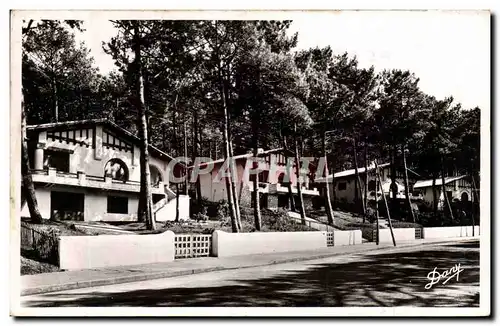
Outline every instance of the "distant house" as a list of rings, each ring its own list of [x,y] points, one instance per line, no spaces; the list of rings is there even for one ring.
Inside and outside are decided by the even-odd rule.
[[[286,164],[288,159],[293,159],[293,155],[283,149],[279,148],[270,150],[260,150],[258,157],[261,163],[261,171],[258,175],[261,206],[269,208],[288,207],[289,203],[288,190],[285,176],[287,172]],[[201,169],[211,167],[210,173],[200,174],[198,176],[200,183],[202,197],[210,201],[215,202],[223,200],[227,200],[227,192],[225,178],[218,179],[217,176],[220,170],[226,168],[224,159],[219,159],[207,163],[203,163],[198,166]],[[251,153],[233,156],[237,173],[235,185],[237,196],[241,205],[250,207],[252,202],[253,182],[255,175],[245,173],[245,168],[252,167],[254,155]],[[319,191],[313,183],[310,171],[303,171],[307,176],[303,178],[301,185],[305,206],[312,205],[313,198],[319,197]],[[291,183],[293,194],[297,195],[295,168],[293,163],[289,179]],[[193,174],[194,166],[191,165],[190,169]],[[275,162],[273,171],[271,162]]]
[[[335,173],[325,178],[319,178],[315,181],[322,184],[326,181],[330,183],[330,189],[331,199],[340,203],[355,204],[355,178],[356,180],[355,168]],[[371,164],[367,168],[363,167],[358,168],[358,172],[360,177],[360,185],[363,197],[364,196],[365,178],[365,174],[368,170],[368,200],[381,199],[382,193],[380,190],[376,191],[376,184],[375,165]],[[390,163],[378,164],[379,172],[382,182],[382,188],[387,198],[392,198],[393,194],[390,190],[391,180],[391,170]],[[396,169],[397,198],[405,198],[404,176],[401,169]],[[410,187],[415,181],[418,174],[408,168],[408,176]],[[322,186],[323,195],[326,188]],[[332,185],[332,179],[334,180]]]
[[[450,200],[450,202],[459,201],[466,202],[471,200],[471,182],[469,177],[462,175],[463,176],[445,177],[445,182],[446,194]],[[430,206],[434,206],[433,185],[433,179],[423,180],[415,182],[413,188],[413,193],[423,197],[424,202]],[[438,206],[439,209],[443,209],[444,197],[442,186],[442,179],[440,177],[436,179],[437,195],[439,201]]]
[[[108,120],[80,120],[27,126],[28,148],[33,179],[39,208],[43,218],[66,219],[88,221],[137,221],[138,204],[140,189],[139,138]],[[149,167],[151,175],[153,207],[157,221],[175,220],[175,194],[169,187],[169,164],[174,158],[153,146],[149,146]],[[180,219],[189,219],[189,196],[179,196]],[[27,206],[24,202],[20,216],[25,217],[30,216]]]

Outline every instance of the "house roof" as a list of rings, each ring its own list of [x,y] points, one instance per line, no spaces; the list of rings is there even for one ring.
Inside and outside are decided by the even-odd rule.
[[[339,178],[350,176],[356,174],[355,169],[351,169],[343,171],[334,173],[333,177],[336,179]],[[362,167],[358,168],[358,173],[361,174],[365,172],[365,167]],[[386,163],[382,164],[378,164],[379,168],[382,168],[390,165],[390,163]],[[375,169],[375,165],[371,163],[371,165],[367,167],[368,171]],[[326,181],[324,177],[320,178],[318,178],[314,181],[318,182],[322,182]],[[330,183],[332,180],[332,174],[330,174],[327,178],[327,179]]]
[[[258,157],[266,156],[266,155],[275,153],[280,152],[286,150],[283,148],[275,148],[277,149],[273,149],[262,151],[258,153]],[[236,160],[244,159],[252,157],[254,157],[254,153],[245,153],[247,154],[242,154],[234,156],[232,157]],[[226,159],[222,158],[220,159],[219,159],[207,162],[203,162],[198,165],[200,166],[208,164],[215,164],[224,163]],[[194,165],[188,167],[188,168],[192,168],[195,166]]]
[[[335,179],[339,178],[346,177],[353,175],[356,173],[355,169],[348,169],[350,170],[346,170],[339,172],[337,172],[333,175]],[[358,169],[358,173],[361,174],[365,173],[365,167],[359,167]],[[382,164],[378,164],[379,168],[383,168],[391,165],[389,164],[391,163],[384,163]],[[375,165],[372,163],[371,165],[367,167],[368,171],[375,169]],[[408,171],[417,176],[421,176],[419,174],[412,170],[408,168],[407,169]],[[325,178],[323,176],[322,178],[318,178],[314,181],[319,182],[324,182]],[[332,179],[332,175],[330,174],[327,179],[330,183]]]
[[[84,126],[103,125],[126,137],[130,139],[137,144],[140,140],[140,138],[134,134],[130,132],[119,126],[113,122],[107,119],[87,119],[85,120],[79,120],[49,123],[33,125],[29,125],[26,127],[27,131],[57,129],[65,127]],[[172,160],[176,160],[176,159],[152,145],[149,145],[148,150],[154,155]],[[181,161],[178,163],[184,165]]]
[[[433,181],[433,179],[428,179],[430,180],[425,180],[417,181],[414,185],[413,187],[414,189],[419,188],[432,187]],[[463,175],[463,176],[451,177],[446,177],[445,180],[445,184],[461,179],[467,176]],[[440,178],[436,179],[436,186],[442,185],[442,180],[443,179]]]

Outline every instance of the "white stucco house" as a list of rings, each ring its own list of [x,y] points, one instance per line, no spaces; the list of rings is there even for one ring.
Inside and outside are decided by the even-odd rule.
[[[461,176],[445,177],[445,184],[446,194],[450,200],[450,202],[459,201],[466,202],[471,200],[472,191],[470,178],[464,175]],[[433,186],[433,179],[421,180],[416,182],[413,187],[413,193],[422,196],[425,203],[430,206],[434,205]],[[441,209],[444,207],[444,195],[442,187],[442,179],[440,177],[436,179],[437,195],[439,201],[438,204],[438,208]]]
[[[355,168],[330,174],[327,178],[320,178],[316,179],[317,183],[329,182],[331,199],[341,203],[354,204],[355,198],[355,183],[356,175]],[[376,185],[375,164],[370,164],[367,168],[363,167],[358,168],[358,173],[360,177],[360,185],[363,197],[364,196],[365,178],[365,173],[368,173],[368,200],[382,199],[382,192],[376,189]],[[380,177],[382,181],[382,189],[387,198],[392,198],[393,194],[390,190],[391,180],[391,168],[390,163],[378,164]],[[403,173],[400,169],[396,169],[397,198],[405,198],[404,178]],[[408,175],[410,186],[414,183],[419,174],[408,168]],[[417,200],[419,197],[413,196]],[[324,192],[325,187],[322,188]]]
[[[297,180],[295,173],[295,166],[293,154],[281,148],[260,150],[258,156],[260,163],[260,173],[258,173],[259,186],[259,190],[261,198],[261,207],[269,208],[288,207],[289,203],[289,196],[287,184],[291,181],[291,189],[294,196],[298,193],[296,184]],[[223,158],[198,165],[199,169],[209,168],[210,172],[197,175],[199,179],[202,197],[212,202],[217,202],[223,200],[227,200],[227,192],[225,178],[218,178],[217,176],[220,170],[225,170],[227,167]],[[255,174],[249,175],[248,170],[253,169],[254,155],[250,153],[238,155],[233,157],[236,170],[235,185],[237,197],[240,203],[245,206],[250,206],[252,202],[253,182]],[[303,196],[305,206],[312,206],[312,201],[320,195],[317,185],[312,182],[311,174],[311,170],[314,165],[310,163],[311,167],[307,170],[304,168],[301,179],[301,189]],[[287,160],[291,160],[290,171],[287,168]],[[194,173],[196,167],[192,165],[189,169]]]
[[[61,122],[27,126],[28,148],[32,176],[35,187],[37,201],[42,217],[48,219],[118,222],[137,221],[138,202],[140,190],[139,138],[115,124],[105,119]],[[153,146],[149,146],[149,166],[151,174],[153,209],[157,221],[174,220],[176,215],[176,194],[169,188],[169,163],[174,159],[166,153]],[[179,198],[180,219],[189,219],[189,197],[182,194]],[[24,202],[21,211],[21,217],[28,217],[30,212]]]

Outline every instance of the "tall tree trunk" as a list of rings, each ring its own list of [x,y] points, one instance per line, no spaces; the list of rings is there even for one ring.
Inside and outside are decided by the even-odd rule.
[[[178,157],[179,155],[179,150],[177,132],[177,106],[175,103],[175,108],[173,114],[173,121],[172,125],[173,129],[173,140],[172,138],[173,144],[173,148],[175,148],[175,156]],[[176,103],[176,102],[177,101],[173,102]]]
[[[438,203],[439,203],[437,186],[436,184],[437,174],[434,170],[432,176],[433,177],[432,182],[433,201],[433,210],[434,216],[436,216],[438,211]]]
[[[406,200],[411,216],[413,223],[415,223],[415,217],[411,202],[409,190],[408,171],[407,167],[406,156],[405,146],[406,145],[402,144],[403,165],[404,171],[404,178],[405,196]]]
[[[329,183],[328,179],[329,175],[328,163],[327,159],[326,144],[326,134],[324,131],[323,136],[322,143],[323,155],[325,167],[325,193],[326,191],[325,198],[325,208],[327,216],[328,222],[331,225],[333,225],[334,220],[332,204],[331,205],[331,200]],[[324,171],[320,171],[321,174]]]
[[[241,214],[240,209],[238,194],[237,190],[236,189],[236,182],[232,182],[230,186],[231,186],[233,190],[232,191],[234,199],[234,202],[236,214],[236,221],[240,230],[242,230]],[[239,178],[238,173],[235,162],[232,158],[230,162],[231,175],[235,177],[236,181]],[[231,158],[235,156],[234,155],[232,144],[232,141],[229,141],[229,145]]]
[[[298,196],[299,200],[298,207],[301,217],[302,224],[306,225],[306,215],[304,205],[300,179],[300,168],[299,149],[299,145],[297,139],[296,132],[297,134],[297,128],[295,123],[294,127],[294,131],[295,151],[295,158],[296,174],[297,182],[296,180]]]
[[[173,121],[173,146],[172,146],[175,150],[175,157],[179,157],[179,152],[177,136],[177,103],[177,94],[176,96],[176,101],[175,99],[174,103]],[[180,195],[179,184],[178,182],[175,183],[176,193],[176,209],[175,222],[179,222],[180,213],[179,210]]]
[[[176,183],[176,211],[175,222],[179,222],[180,213],[179,208],[179,200],[180,202],[179,194],[180,196],[179,189],[179,185],[180,184]]]
[[[188,143],[187,136],[187,128],[186,115],[184,111],[183,118],[183,138],[184,152],[183,156],[187,159],[188,155],[188,148],[187,141]],[[183,172],[185,177],[184,184],[184,194],[187,195],[189,186],[187,174],[187,170],[185,167]],[[185,162],[186,166],[188,165],[188,162]]]
[[[38,207],[35,190],[30,170],[29,163],[29,158],[26,127],[27,126],[26,119],[24,104],[24,95],[22,90],[21,95],[21,162],[21,170],[23,190],[24,196],[27,203],[32,223],[42,223],[42,217]]]
[[[255,227],[257,231],[261,231],[261,220],[260,203],[259,180],[259,175],[255,173],[253,183],[253,195],[252,193],[253,198],[254,218]],[[253,154],[256,161],[258,157],[258,152],[259,136],[258,131],[257,120],[255,117],[252,120],[253,145]]]
[[[364,201],[365,213],[363,216],[363,224],[364,222],[365,224],[368,207],[368,185],[369,181],[368,170],[368,160],[367,145],[367,141],[365,138],[364,151],[364,164],[365,172],[364,177],[365,175],[364,190]]]
[[[138,22],[135,22],[134,31],[135,64],[136,82],[136,94],[137,98],[136,102],[138,107],[138,123],[139,137],[141,141],[140,146],[140,158],[141,190],[139,204],[139,213],[138,211],[139,220],[145,221],[149,230],[156,230],[156,224],[153,216],[152,207],[151,178],[150,179],[148,144],[147,125],[146,110],[144,96],[144,87],[142,71],[140,35]]]
[[[391,152],[391,179],[390,192],[392,193],[391,208],[393,214],[397,214],[397,203],[398,205],[397,198],[398,188],[396,182],[396,166],[395,162],[396,158],[396,145],[392,145]]]
[[[379,241],[380,237],[379,238],[380,233],[379,220],[379,216],[378,197],[378,191],[379,187],[378,178],[378,172],[379,171],[375,170],[375,200],[376,220],[376,228],[377,232],[376,233],[376,244],[379,245]]]
[[[57,92],[58,94],[57,87],[57,83],[54,77],[53,82],[53,106],[54,122],[58,122],[59,120],[59,108],[58,97]]]
[[[377,161],[375,159],[375,166],[377,179],[379,180],[379,183],[382,194],[382,196],[386,210],[387,216],[388,221],[392,239],[394,247],[396,244],[394,233],[393,231],[391,219],[389,207],[386,199],[385,194],[382,188],[382,181],[379,173]]]
[[[223,129],[223,141],[224,147],[223,151],[224,157],[226,161],[231,158],[229,133],[229,114],[226,101],[226,95],[224,89],[224,85],[222,73],[222,69],[221,65],[220,58],[218,58],[218,74],[220,97],[221,95],[224,120]],[[231,176],[225,177],[226,182],[227,198],[230,212],[231,224],[233,233],[237,233],[239,230],[237,219],[232,183],[232,169],[229,167],[230,175]]]
[[[361,190],[361,181],[358,168],[357,153],[357,143],[356,138],[353,138],[353,154],[354,158],[355,174],[355,201],[356,207],[359,207],[361,203],[361,210],[364,216],[365,214],[366,216],[366,210],[364,204],[364,202]]]
[[[201,133],[199,125],[198,116],[197,111],[195,114],[195,139],[196,143],[195,150],[195,159],[200,152],[200,135]],[[196,192],[198,201],[198,205],[201,205],[202,198],[200,177],[198,177],[195,182]],[[194,159],[193,162],[194,164]]]
[[[450,202],[448,196],[447,197],[446,187],[444,173],[445,175],[445,170],[444,159],[442,155],[441,157],[441,169],[442,189],[444,198],[444,202],[445,202],[451,219],[453,220],[454,218]]]
[[[471,180],[470,184],[471,186],[471,212],[472,230],[472,234],[474,237],[475,233],[475,227],[474,204],[474,191],[473,172],[473,168],[471,163],[471,168],[470,172]]]
[[[234,198],[234,203],[236,215],[236,221],[241,232],[242,229],[241,214],[238,193],[236,189],[236,182],[233,182],[229,185],[232,187],[232,191]],[[226,67],[227,80],[225,77],[223,81],[225,87],[223,88],[226,99],[226,104],[231,101],[231,94],[229,90],[230,85],[229,78],[229,64]],[[229,146],[230,156],[234,158],[233,144],[232,140],[233,138],[232,134],[231,117],[229,110],[228,111],[228,126]],[[239,180],[239,177],[235,161],[231,158],[230,163],[231,175],[237,180]]]
[[[296,211],[295,201],[294,198],[293,194],[291,178],[292,174],[291,167],[288,163],[288,157],[289,156],[285,155],[286,159],[286,166],[287,170],[286,172],[288,176],[289,179],[287,183],[287,187],[289,200],[290,211]],[[286,152],[288,155],[289,148],[287,144],[286,137],[283,137],[283,146],[285,150],[285,154]]]

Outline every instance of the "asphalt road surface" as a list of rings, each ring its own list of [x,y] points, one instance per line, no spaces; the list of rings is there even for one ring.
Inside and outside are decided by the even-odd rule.
[[[479,307],[479,241],[475,240],[397,249],[389,249],[377,253],[355,254],[324,259],[251,268],[215,272],[163,279],[72,290],[22,297],[24,307],[116,307],[133,306],[137,307],[180,306],[289,306],[312,307],[324,306],[337,307],[353,306],[357,307],[372,306],[468,307]],[[451,269],[450,273],[426,289],[426,284],[430,283],[428,275],[436,277]]]

